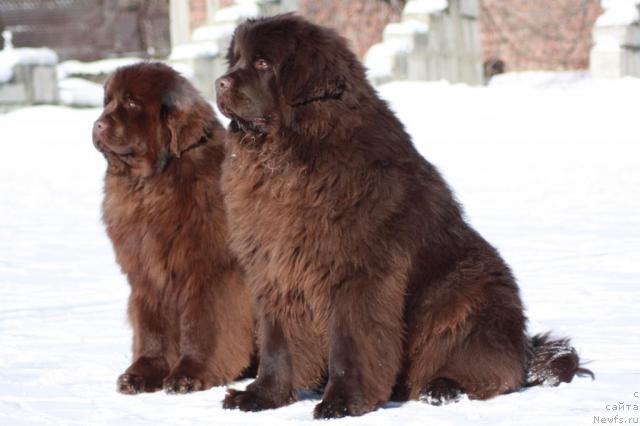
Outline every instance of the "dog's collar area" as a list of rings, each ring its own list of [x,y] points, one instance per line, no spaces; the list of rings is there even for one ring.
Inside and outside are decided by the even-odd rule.
[[[194,144],[188,147],[184,150],[181,153],[181,155],[186,152],[196,149],[206,144],[209,140],[211,136],[209,134],[205,134]]]
[[[231,121],[229,125],[229,130],[233,133],[241,132],[244,133],[261,133],[254,124],[249,121],[236,117],[234,117]]]
[[[172,154],[172,157],[179,158],[184,153],[198,148],[208,143],[211,138],[212,140],[214,130],[214,126],[210,124],[203,129],[203,134],[197,142],[189,146],[180,152],[180,156],[176,156],[175,154]]]
[[[324,101],[335,100],[340,100],[342,97],[342,91],[338,93],[331,93],[320,96],[308,98],[302,101],[296,103],[290,104],[290,107],[297,107],[304,106],[311,103]]]
[[[250,122],[237,118],[233,118],[229,125],[229,131],[232,133],[240,134],[244,135],[239,139],[238,138],[238,143],[244,143],[250,140],[254,142],[258,139],[263,137],[265,133],[261,131],[254,126]]]
[[[229,129],[232,133],[245,132],[243,129],[243,127],[239,124],[238,119],[234,118],[235,119],[232,119],[229,125]]]
[[[213,133],[211,128],[207,128],[204,133],[204,134],[196,143],[189,146],[180,153],[180,157],[169,151],[164,148],[159,154],[154,169],[156,175],[162,174],[173,160],[179,161],[181,157],[184,153],[198,148],[208,143],[211,138]]]

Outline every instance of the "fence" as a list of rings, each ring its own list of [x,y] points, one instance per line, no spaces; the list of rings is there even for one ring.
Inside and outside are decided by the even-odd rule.
[[[129,55],[151,57],[160,57],[168,55],[170,51],[169,18],[169,0],[0,0],[0,31],[9,30],[13,35],[13,44],[17,47],[37,47],[46,46],[56,51],[61,60],[73,59],[86,60],[94,60],[100,58]]]

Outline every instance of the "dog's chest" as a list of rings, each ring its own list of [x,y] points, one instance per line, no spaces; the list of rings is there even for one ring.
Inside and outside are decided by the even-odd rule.
[[[170,272],[167,267],[166,258],[176,237],[177,222],[171,213],[175,209],[175,205],[171,206],[172,194],[164,190],[160,192],[142,189],[134,190],[118,187],[110,187],[107,182],[103,207],[103,216],[108,234],[112,241],[118,262],[126,274],[130,275],[146,276],[156,285],[162,285],[168,281]]]
[[[320,292],[328,275],[327,270],[331,262],[327,254],[333,244],[331,217],[332,204],[326,200],[319,201],[314,189],[318,186],[315,175],[308,169],[284,156],[280,158],[270,158],[262,152],[235,148],[231,151],[224,163],[222,181],[231,232],[231,246],[249,273],[251,285],[260,292],[268,293],[275,301],[301,297],[315,305],[316,293]]]
[[[229,214],[229,221],[241,240],[243,234],[254,234],[257,241],[265,242],[275,238],[280,241],[290,235],[294,229],[300,226],[298,216],[302,195],[304,191],[303,172],[299,167],[293,167],[286,159],[268,155],[262,151],[255,151],[250,148],[242,149],[236,146],[231,151],[223,165],[222,185]]]

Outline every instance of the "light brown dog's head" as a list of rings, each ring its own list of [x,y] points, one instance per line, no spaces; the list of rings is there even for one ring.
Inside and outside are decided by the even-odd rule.
[[[93,129],[93,141],[96,148],[104,154],[108,162],[108,173],[121,175],[148,176],[161,173],[172,158],[178,158],[187,150],[210,137],[217,121],[211,107],[188,81],[169,66],[159,63],[149,63],[145,62],[117,69],[105,83],[104,110],[99,118],[95,121]]]

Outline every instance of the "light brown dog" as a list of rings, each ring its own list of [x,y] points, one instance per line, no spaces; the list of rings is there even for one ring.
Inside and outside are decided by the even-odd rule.
[[[104,191],[103,217],[119,263],[131,286],[129,317],[134,329],[133,363],[118,380],[118,390],[123,393],[151,392],[162,388],[171,393],[185,393],[227,383],[239,377],[249,368],[254,350],[253,323],[249,295],[236,260],[227,248],[228,230],[219,182],[224,152],[223,144],[224,132],[211,107],[184,78],[167,66],[159,63],[142,63],[117,70],[106,82],[104,111],[94,125],[93,138],[95,146],[104,154],[108,162]]]

